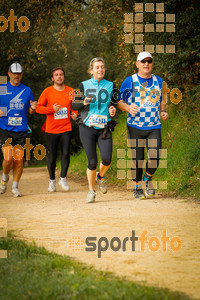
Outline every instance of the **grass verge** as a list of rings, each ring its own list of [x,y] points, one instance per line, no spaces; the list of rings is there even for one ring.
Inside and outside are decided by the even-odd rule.
[[[0,239],[0,249],[8,252],[8,259],[0,259],[0,299],[4,300],[33,299],[41,300],[46,299],[50,300],[65,299],[115,299],[126,300],[130,299],[153,300],[189,300],[190,298],[183,294],[172,292],[167,289],[156,288],[130,282],[116,277],[109,273],[97,271],[83,264],[74,261],[68,257],[55,254],[47,251],[43,248],[36,247],[35,243],[29,244],[15,239],[9,234],[7,239],[3,238]]]

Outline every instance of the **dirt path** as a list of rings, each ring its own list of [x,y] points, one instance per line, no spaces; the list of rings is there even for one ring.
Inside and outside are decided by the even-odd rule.
[[[71,191],[67,193],[61,191],[59,185],[56,193],[47,194],[48,180],[47,170],[43,168],[37,169],[25,169],[20,184],[23,197],[19,198],[13,198],[10,191],[11,185],[11,179],[6,194],[0,196],[0,218],[6,217],[8,230],[14,230],[18,237],[28,241],[34,240],[39,246],[43,246],[60,254],[65,254],[91,265],[98,269],[111,271],[119,275],[135,281],[146,281],[147,283],[180,291],[197,298],[200,294],[200,205],[183,200],[159,198],[137,201],[133,200],[130,191],[110,189],[107,195],[97,194],[97,202],[93,204],[86,204],[87,187],[86,183],[69,181]],[[86,245],[82,245],[84,251],[80,251],[82,246],[75,245],[76,251],[71,248],[69,243],[75,236],[85,241],[86,237],[97,237],[96,244],[97,246],[101,237],[106,237],[110,243],[112,237],[119,237],[122,242],[124,238],[132,236],[132,230],[135,230],[135,235],[139,237],[146,230],[147,241],[143,252],[141,250],[141,241],[135,241],[135,251],[132,251],[132,243],[129,238],[126,244],[126,251],[114,251],[109,247],[107,251],[101,252],[101,258],[98,258],[98,252],[85,252]],[[180,250],[176,252],[172,251],[169,240],[166,252],[163,251],[163,244],[160,238],[163,234],[163,230],[166,230],[170,240],[176,236],[181,240],[182,246]],[[151,243],[150,237],[158,237],[160,244],[159,248],[155,253],[151,249],[159,242]],[[119,245],[119,240],[112,244],[113,249]],[[101,242],[102,248],[105,247],[105,242]],[[179,243],[171,243],[176,247]]]

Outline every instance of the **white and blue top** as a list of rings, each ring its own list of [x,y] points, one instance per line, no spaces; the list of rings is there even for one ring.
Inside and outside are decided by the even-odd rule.
[[[127,121],[127,125],[136,128],[143,130],[156,129],[161,128],[160,115],[160,104],[162,100],[161,90],[162,88],[162,84],[163,80],[159,76],[151,75],[151,78],[146,79],[141,77],[137,74],[127,77],[123,83],[117,98],[119,102],[119,100],[123,100],[129,105],[135,103],[139,108],[138,113],[134,116],[128,113]]]

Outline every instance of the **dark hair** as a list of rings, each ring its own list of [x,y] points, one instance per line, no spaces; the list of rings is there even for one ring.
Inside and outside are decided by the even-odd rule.
[[[56,67],[52,69],[51,74],[51,79],[53,77],[53,73],[58,70],[62,70],[64,74],[65,77],[65,72],[63,68],[61,67]]]

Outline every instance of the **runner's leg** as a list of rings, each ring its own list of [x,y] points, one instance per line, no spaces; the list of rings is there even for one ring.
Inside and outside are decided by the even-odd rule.
[[[67,131],[69,132],[62,133],[61,136],[60,140],[61,146],[61,177],[64,178],[66,177],[70,161],[70,147],[71,135],[71,131]]]
[[[55,180],[55,176],[56,162],[58,146],[60,139],[60,134],[56,134],[46,133],[45,132],[47,145],[48,151],[48,161],[47,163],[49,175],[50,180]]]

